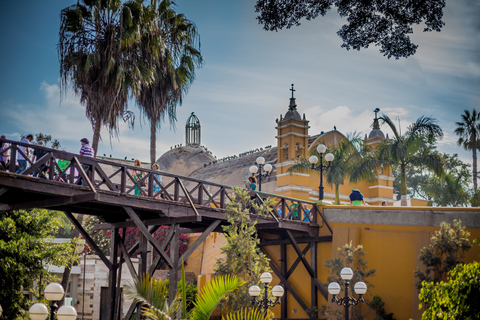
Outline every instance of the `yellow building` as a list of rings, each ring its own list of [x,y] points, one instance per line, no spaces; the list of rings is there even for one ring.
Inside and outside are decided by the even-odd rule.
[[[326,284],[327,270],[323,265],[326,260],[337,256],[339,248],[352,241],[354,245],[362,245],[367,254],[368,267],[376,270],[375,276],[368,280],[373,286],[369,288],[366,298],[371,299],[373,295],[378,295],[383,299],[387,313],[393,312],[396,319],[421,319],[421,313],[418,309],[418,294],[415,288],[414,270],[421,267],[418,257],[422,248],[428,246],[430,237],[443,220],[452,224],[454,219],[460,219],[471,235],[471,239],[480,238],[480,210],[475,208],[395,207],[392,171],[386,169],[378,174],[378,180],[353,185],[346,181],[340,187],[341,206],[329,205],[321,207],[325,220],[318,216],[320,223],[318,236],[305,240],[298,239],[297,249],[293,243],[271,244],[264,242],[261,248],[270,258],[275,269],[295,270],[287,275],[288,289],[281,305],[272,308],[277,318],[305,319],[313,317],[310,311],[315,307],[319,310],[324,306],[334,307],[330,295],[327,300],[319,291],[317,282]],[[300,157],[308,157],[310,150],[323,143],[329,148],[346,137],[336,129],[311,135],[309,131],[308,117],[298,114],[292,87],[292,94],[286,113],[276,120],[277,146],[254,149],[229,157],[217,159],[198,141],[187,141],[186,145],[174,148],[166,153],[157,161],[164,171],[234,186],[243,186],[245,178],[249,175],[248,169],[260,155],[266,162],[274,166],[272,172],[262,180],[262,191],[310,201],[318,200],[319,174],[288,173],[287,169]],[[215,261],[225,240],[222,234],[214,233],[192,254],[188,261],[187,270],[196,273],[201,286],[213,275]],[[373,145],[386,138],[379,128],[376,113],[373,128],[366,138],[366,143]],[[368,206],[351,206],[348,196],[352,189],[360,189]],[[476,246],[464,258],[468,263],[480,258],[480,247]],[[325,184],[325,199],[334,202],[334,191],[331,186]],[[300,260],[317,266],[315,280]],[[274,276],[272,286],[280,283],[279,277]],[[368,307],[363,303],[353,308],[361,310]],[[320,311],[314,318],[325,319]],[[189,241],[194,242],[198,236],[192,235]],[[425,204],[412,200],[412,205]],[[379,206],[385,201],[389,207]],[[298,255],[298,250],[304,251],[303,255]],[[370,314],[369,319],[375,318]]]

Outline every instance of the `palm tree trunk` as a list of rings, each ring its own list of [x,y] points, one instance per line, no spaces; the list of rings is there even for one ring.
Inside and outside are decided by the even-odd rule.
[[[407,206],[407,193],[406,176],[406,172],[405,164],[401,164],[400,166],[401,172],[401,206]]]
[[[477,189],[477,159],[476,148],[474,147],[472,148],[473,160],[473,180],[474,190],[476,193]]]
[[[336,205],[340,205],[339,192],[339,184],[335,184],[335,203]]]
[[[96,156],[99,142],[100,137],[101,121],[97,120],[95,122],[94,128],[94,132],[92,144],[92,147],[94,151],[94,157]]]
[[[152,164],[156,162],[156,120],[155,122],[152,118],[151,121],[151,125],[150,144],[150,163]]]
[[[65,292],[67,292],[67,287],[73,264],[73,261],[70,261],[68,265],[65,266],[64,272],[62,278],[61,284],[64,289]],[[78,229],[74,228],[72,235],[72,238],[78,238],[80,234]],[[84,215],[82,214],[78,214],[77,216],[77,220],[81,226],[82,224],[83,226],[83,219]],[[59,305],[63,305],[63,303],[65,296],[64,296],[60,302]],[[75,252],[75,254],[80,254],[77,252]]]

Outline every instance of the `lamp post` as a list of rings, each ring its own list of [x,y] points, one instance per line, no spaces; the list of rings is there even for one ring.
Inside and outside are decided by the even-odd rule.
[[[262,175],[265,179],[266,178],[272,170],[273,168],[271,164],[265,164],[265,158],[261,156],[257,157],[256,162],[258,164],[258,168],[256,165],[252,165],[249,169],[250,170],[248,171],[254,175],[259,171],[258,177],[259,183],[259,191],[261,191],[261,187]],[[262,174],[262,167],[265,172],[266,173]]]
[[[77,316],[76,310],[71,306],[62,306],[58,308],[57,302],[62,300],[64,293],[63,287],[57,283],[51,283],[45,288],[44,295],[47,300],[50,301],[50,320],[55,320],[55,311],[57,311],[57,320],[75,320]],[[29,312],[30,318],[33,320],[45,320],[48,316],[48,310],[46,306],[42,303],[35,303],[30,307]]]
[[[283,286],[277,285],[272,288],[272,294],[277,300],[270,300],[268,297],[268,292],[269,284],[272,280],[272,276],[269,272],[265,272],[261,275],[260,280],[264,285],[264,298],[262,299],[257,298],[261,295],[261,291],[260,286],[254,285],[249,288],[249,294],[253,299],[253,304],[262,307],[264,310],[266,316],[268,307],[272,307],[276,305],[281,303],[280,298],[284,295],[284,291]]]
[[[331,164],[334,159],[334,158],[333,154],[329,153],[325,155],[325,160],[326,160],[328,164],[327,165],[323,165],[323,155],[326,151],[327,149],[325,145],[321,144],[317,146],[317,151],[320,155],[320,163],[318,166],[314,166],[318,163],[318,157],[314,156],[314,155],[309,158],[309,162],[311,163],[311,168],[312,170],[316,170],[320,172],[319,198],[319,200],[323,200],[324,196],[323,175],[323,171],[328,168],[331,167]]]
[[[338,306],[343,305],[345,309],[345,320],[349,320],[349,309],[350,305],[356,306],[360,302],[364,302],[363,296],[367,290],[367,285],[363,282],[357,282],[354,287],[354,291],[360,297],[357,299],[348,295],[348,289],[350,285],[350,281],[353,276],[353,272],[351,268],[343,268],[340,273],[341,278],[344,280],[345,290],[345,296],[338,299],[335,297],[341,292],[341,287],[337,282],[333,282],[328,285],[328,292],[333,295],[332,300],[330,301],[337,303]]]

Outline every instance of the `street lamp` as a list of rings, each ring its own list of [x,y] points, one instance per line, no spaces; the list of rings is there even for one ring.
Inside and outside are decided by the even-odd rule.
[[[261,191],[261,185],[262,177],[266,178],[272,170],[273,168],[271,164],[265,164],[265,158],[261,156],[259,156],[256,160],[257,165],[258,163],[258,168],[256,165],[252,165],[249,169],[249,172],[253,174],[254,175],[259,171],[258,177],[259,183],[259,191]],[[262,174],[262,172],[262,167],[266,173]]]
[[[345,320],[349,320],[349,309],[350,305],[356,306],[360,302],[364,302],[363,296],[367,290],[367,285],[363,282],[357,282],[354,287],[355,294],[360,295],[358,299],[348,296],[348,289],[350,285],[350,281],[353,277],[353,272],[351,268],[343,268],[340,273],[341,278],[344,280],[345,288],[345,296],[338,299],[335,297],[340,293],[341,289],[340,285],[336,282],[333,282],[328,285],[328,292],[333,295],[333,296],[331,301],[337,303],[338,306],[343,305],[345,309]]]
[[[318,166],[314,166],[318,163],[318,158],[314,155],[309,158],[309,162],[311,163],[311,169],[314,170],[320,171],[320,175],[319,196],[319,200],[323,200],[324,196],[323,175],[323,171],[328,168],[331,167],[331,164],[334,159],[334,158],[333,154],[329,153],[325,155],[325,160],[327,161],[328,165],[323,165],[323,155],[326,151],[327,149],[325,145],[321,144],[317,146],[317,151],[320,155],[320,163]]]
[[[260,286],[254,285],[249,288],[249,294],[253,299],[253,304],[262,307],[266,313],[269,306],[272,307],[276,305],[281,303],[280,298],[284,295],[284,291],[283,286],[277,285],[272,288],[272,295],[277,298],[275,301],[268,299],[268,292],[269,284],[272,280],[272,276],[269,272],[265,272],[261,275],[260,280],[264,285],[264,298],[262,299],[257,298],[261,295],[261,291]]]
[[[58,308],[57,314],[57,320],[75,320],[77,316],[76,310],[71,306],[61,306],[59,309],[57,303],[63,298],[64,294],[64,289],[60,284],[56,283],[51,283],[45,288],[44,295],[47,300],[50,301],[50,320],[55,320],[55,312]],[[30,318],[33,320],[45,320],[48,315],[48,310],[46,306],[42,303],[35,303],[30,307],[29,312]]]

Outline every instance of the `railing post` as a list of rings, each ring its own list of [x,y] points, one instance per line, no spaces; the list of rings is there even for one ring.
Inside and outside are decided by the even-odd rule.
[[[126,189],[126,168],[122,166],[121,169],[121,176],[120,193],[123,194],[124,194]]]
[[[177,177],[175,178],[174,193],[174,201],[179,201],[179,193],[180,189],[179,182],[179,178]]]
[[[225,204],[226,192],[225,187],[222,187],[220,194],[220,208],[225,208]]]
[[[200,183],[198,189],[198,199],[197,203],[200,205],[204,204],[203,203],[203,183]]]
[[[54,180],[55,174],[55,160],[53,156],[49,159],[49,180]]]
[[[152,197],[153,196],[153,192],[154,174],[150,173],[148,173],[149,177],[148,175],[147,192],[148,197]]]
[[[15,173],[16,171],[16,161],[17,149],[17,145],[15,144],[11,144],[10,156],[9,171]]]

